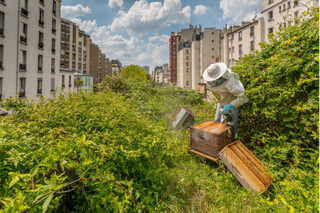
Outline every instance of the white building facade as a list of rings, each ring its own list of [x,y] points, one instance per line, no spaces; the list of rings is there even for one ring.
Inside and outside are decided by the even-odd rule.
[[[26,0],[2,0],[0,3],[0,94],[2,99],[19,95],[21,97],[36,98],[40,96],[48,97],[52,97],[57,87],[59,79],[60,43],[60,10],[61,4],[60,0],[45,1],[43,0],[36,1]]]

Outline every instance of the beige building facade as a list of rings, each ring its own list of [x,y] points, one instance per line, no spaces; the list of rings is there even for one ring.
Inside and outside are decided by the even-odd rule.
[[[56,89],[59,76],[60,45],[58,45],[60,42],[60,10],[61,4],[60,0],[46,1],[16,0],[0,1],[0,95],[2,99],[12,96],[28,97],[34,99],[41,96],[48,97],[53,97],[53,93]]]
[[[294,18],[301,16],[302,12],[307,10],[309,8],[314,7],[318,7],[318,0],[262,0],[261,10],[261,14],[265,23],[264,28],[264,40],[267,41],[269,34],[275,32],[280,26],[285,28],[294,24],[295,24]]]
[[[179,44],[177,58],[177,86],[188,89],[191,89],[192,87],[191,83],[192,79],[191,70],[192,66],[191,51],[191,42],[187,41],[189,42],[180,42]]]

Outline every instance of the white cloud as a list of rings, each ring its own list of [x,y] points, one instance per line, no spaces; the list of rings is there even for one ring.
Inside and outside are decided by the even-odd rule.
[[[146,33],[153,32],[157,31],[160,27],[164,26],[168,26],[175,23],[181,23],[188,22],[191,16],[191,10],[190,6],[182,7],[181,0],[164,0],[163,4],[160,2],[150,2],[150,3],[146,0],[137,0],[127,12],[120,10],[110,27],[112,31],[126,30],[130,34],[141,34]]]
[[[223,11],[223,19],[227,19],[228,20],[228,24],[238,24],[242,22],[243,21],[249,21],[253,18],[255,14],[255,10],[257,10],[257,15],[259,12],[260,7],[261,9],[261,0],[221,0],[220,3],[220,7]]]
[[[71,18],[70,20],[78,25],[80,29],[85,31],[86,33],[90,33],[96,30],[97,28],[97,26],[96,19],[92,20],[94,21],[88,20],[84,20],[84,21],[79,18]]]
[[[196,5],[195,7],[194,14],[197,15],[204,15],[209,9],[210,8],[204,5],[200,4],[201,5]]]
[[[63,5],[61,8],[61,16],[64,18],[68,19],[80,17],[91,13],[91,9],[89,7],[85,7],[80,4],[78,4],[74,6],[68,5]]]
[[[110,8],[117,6],[121,8],[123,4],[123,0],[109,0],[109,3],[108,4]]]

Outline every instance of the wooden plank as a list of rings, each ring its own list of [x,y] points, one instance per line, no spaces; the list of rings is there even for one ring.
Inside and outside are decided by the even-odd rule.
[[[255,192],[262,193],[267,190],[270,185],[272,181],[272,178],[270,174],[264,166],[240,141],[237,141],[231,144],[230,144],[222,149],[218,156],[226,166],[243,186],[247,189],[249,189]]]
[[[220,161],[219,160],[219,159],[203,153],[198,151],[191,148],[189,148],[189,152],[190,151],[198,155],[213,161],[216,162]]]

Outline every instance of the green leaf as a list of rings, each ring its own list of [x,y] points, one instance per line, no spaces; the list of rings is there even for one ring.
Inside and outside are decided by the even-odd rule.
[[[10,188],[14,185],[19,181],[19,176],[15,176],[12,180],[9,185],[9,189]]]
[[[43,205],[43,211],[41,212],[46,212],[51,201],[53,197],[53,193],[51,193],[47,199],[45,201]]]

